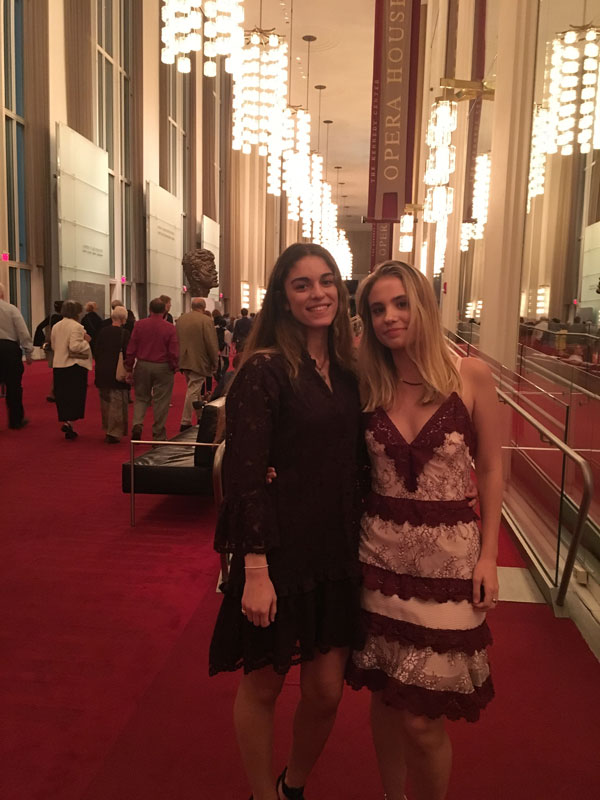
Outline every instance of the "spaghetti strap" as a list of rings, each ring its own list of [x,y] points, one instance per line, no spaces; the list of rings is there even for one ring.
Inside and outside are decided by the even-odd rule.
[[[456,367],[457,370],[460,375],[461,370],[461,366],[464,358],[466,358],[466,355],[465,357],[459,356],[457,356]]]

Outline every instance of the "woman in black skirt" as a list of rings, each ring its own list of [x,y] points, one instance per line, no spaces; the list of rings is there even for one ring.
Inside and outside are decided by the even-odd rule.
[[[231,571],[210,648],[210,674],[244,668],[234,707],[234,722],[245,769],[256,800],[303,799],[303,785],[322,750],[333,725],[342,691],[344,671],[350,648],[361,644],[358,632],[359,607],[357,453],[359,446],[360,401],[353,366],[352,339],[345,286],[330,252],[315,244],[294,244],[281,255],[274,267],[262,308],[244,350],[245,361],[228,394],[225,467],[225,497],[216,532],[216,550],[232,553]],[[301,698],[295,714],[293,743],[287,766],[276,782],[271,771],[274,706],[290,666],[300,664]],[[266,476],[269,465],[275,468],[277,479],[267,486]]]
[[[72,440],[78,437],[72,426],[73,421],[84,418],[87,387],[88,372],[92,369],[92,361],[90,345],[90,338],[78,320],[82,310],[81,304],[76,301],[68,300],[63,303],[61,311],[63,319],[54,325],[51,332],[51,341],[53,353],[53,372],[56,403],[59,423],[66,439]]]

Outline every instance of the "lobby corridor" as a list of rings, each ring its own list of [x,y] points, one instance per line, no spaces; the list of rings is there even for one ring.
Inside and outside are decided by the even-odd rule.
[[[136,528],[129,526],[129,498],[120,491],[120,464],[128,459],[128,442],[112,447],[104,444],[97,393],[90,380],[86,417],[74,442],[65,441],[56,422],[56,408],[45,401],[51,373],[42,362],[25,369],[24,398],[29,425],[22,431],[8,431],[3,407],[0,422],[2,545],[0,595],[1,697],[4,736],[1,747],[0,796],[5,800],[246,800],[248,793],[233,737],[231,710],[237,675],[207,678],[207,651],[219,600],[216,587],[220,563],[212,548],[214,517],[212,501],[181,497],[139,496]],[[501,538],[501,603],[489,619],[495,642],[490,654],[497,695],[476,726],[451,724],[456,763],[447,800],[562,800],[590,795],[597,777],[600,666],[570,620],[556,619],[550,609],[522,587],[526,583],[520,556],[504,531]],[[305,792],[308,800],[381,800],[382,794],[369,732],[367,693],[346,692],[333,734]],[[283,765],[289,743],[290,721],[297,694],[298,673],[292,669],[278,710],[275,769]],[[168,426],[170,436],[178,429],[186,385],[178,374]]]

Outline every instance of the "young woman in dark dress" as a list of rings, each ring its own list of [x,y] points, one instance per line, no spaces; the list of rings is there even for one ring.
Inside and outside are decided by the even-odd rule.
[[[342,692],[344,672],[350,648],[358,645],[359,594],[357,477],[360,407],[358,389],[353,369],[352,337],[347,307],[347,293],[336,264],[326,249],[314,244],[294,244],[281,255],[274,267],[262,308],[244,350],[245,361],[228,394],[226,452],[224,465],[225,497],[216,532],[216,550],[232,553],[231,571],[210,648],[210,674],[244,668],[234,707],[235,730],[254,800],[302,799],[302,788],[331,731]],[[273,709],[289,668],[300,663],[301,697],[295,714],[293,743],[286,768],[276,783],[272,771]],[[268,485],[265,477],[269,466],[275,467],[277,479]]]

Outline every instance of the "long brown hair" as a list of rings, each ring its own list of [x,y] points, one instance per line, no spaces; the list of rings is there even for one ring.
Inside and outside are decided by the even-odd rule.
[[[460,377],[442,333],[438,308],[432,286],[421,272],[408,264],[398,261],[387,261],[382,263],[361,283],[357,295],[357,308],[363,322],[363,331],[359,351],[359,366],[366,411],[371,411],[380,406],[387,410],[392,406],[398,385],[398,377],[391,350],[383,345],[377,338],[373,329],[369,299],[372,288],[379,279],[385,277],[396,277],[402,281],[410,307],[409,337],[406,352],[417,367],[423,379],[424,385],[420,403],[428,404],[461,389]]]
[[[348,307],[348,293],[337,265],[329,251],[319,245],[311,243],[296,243],[289,246],[279,257],[270,276],[261,311],[257,314],[243,352],[244,361],[257,352],[279,352],[286,360],[291,378],[297,377],[302,358],[302,354],[306,347],[306,339],[303,327],[286,308],[285,283],[291,269],[299,260],[307,256],[321,257],[333,274],[338,296],[338,308],[332,324],[329,329],[329,353],[342,368],[350,370],[354,368],[353,351],[353,342]]]

